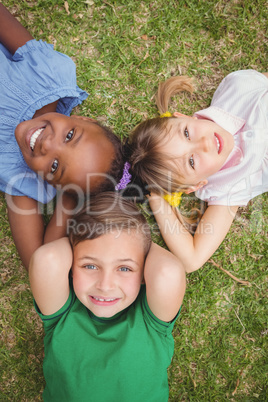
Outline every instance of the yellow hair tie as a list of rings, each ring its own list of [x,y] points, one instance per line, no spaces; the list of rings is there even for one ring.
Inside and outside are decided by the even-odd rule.
[[[164,113],[160,115],[160,118],[167,117],[172,117],[172,114],[171,113],[167,111],[167,112]]]
[[[174,207],[178,207],[181,201],[181,197],[183,193],[181,192],[172,192],[174,193],[164,195],[163,197],[170,205]]]

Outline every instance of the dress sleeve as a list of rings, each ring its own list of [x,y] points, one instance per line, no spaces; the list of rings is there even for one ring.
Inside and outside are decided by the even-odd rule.
[[[222,109],[247,121],[250,113],[263,96],[267,96],[268,86],[268,78],[263,74],[254,70],[241,70],[228,74],[222,81],[215,92],[212,100],[211,105]],[[244,107],[240,107],[242,103]]]
[[[72,109],[86,99],[88,94],[77,86],[76,79],[76,68],[74,62],[68,56],[53,50],[53,45],[45,43],[41,40],[37,41],[33,39],[17,50],[13,56],[10,64],[12,83],[16,91],[16,95],[24,105],[19,121],[31,119],[36,110],[59,99],[57,112],[67,115],[71,113]]]

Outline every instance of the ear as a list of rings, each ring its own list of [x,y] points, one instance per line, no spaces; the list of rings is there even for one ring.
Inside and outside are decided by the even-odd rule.
[[[180,116],[187,117],[191,117],[189,116],[178,112],[174,112],[173,115],[175,117],[182,117]]]
[[[203,180],[201,181],[196,185],[192,186],[191,186],[187,189],[182,191],[185,192],[183,193],[189,194],[198,190],[207,184],[208,182],[207,180]]]
[[[195,119],[197,119],[197,117],[195,117],[183,114],[178,112],[174,112],[173,115],[173,117],[191,117]]]
[[[76,115],[72,115],[71,117],[77,119],[86,121],[91,122],[97,122],[96,120],[85,116]]]

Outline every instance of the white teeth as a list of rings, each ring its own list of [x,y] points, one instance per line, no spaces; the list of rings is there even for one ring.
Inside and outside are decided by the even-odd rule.
[[[215,136],[217,144],[217,151],[219,152],[220,147],[220,143],[217,137]]]
[[[33,152],[35,145],[37,139],[42,132],[43,132],[44,128],[40,128],[36,130],[32,135],[30,139],[30,147]]]
[[[103,302],[106,301],[107,302],[117,300],[115,298],[105,299],[94,297],[93,297],[95,300]]]

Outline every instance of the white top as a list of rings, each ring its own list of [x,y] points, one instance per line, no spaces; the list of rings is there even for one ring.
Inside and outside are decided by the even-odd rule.
[[[235,146],[224,165],[218,172],[208,178],[208,183],[195,193],[197,197],[205,201],[210,205],[246,206],[250,200],[258,195],[268,191],[268,78],[255,70],[242,70],[230,74],[221,82],[214,95],[210,107],[196,113],[195,116],[200,119],[210,119],[232,134],[234,138]]]

